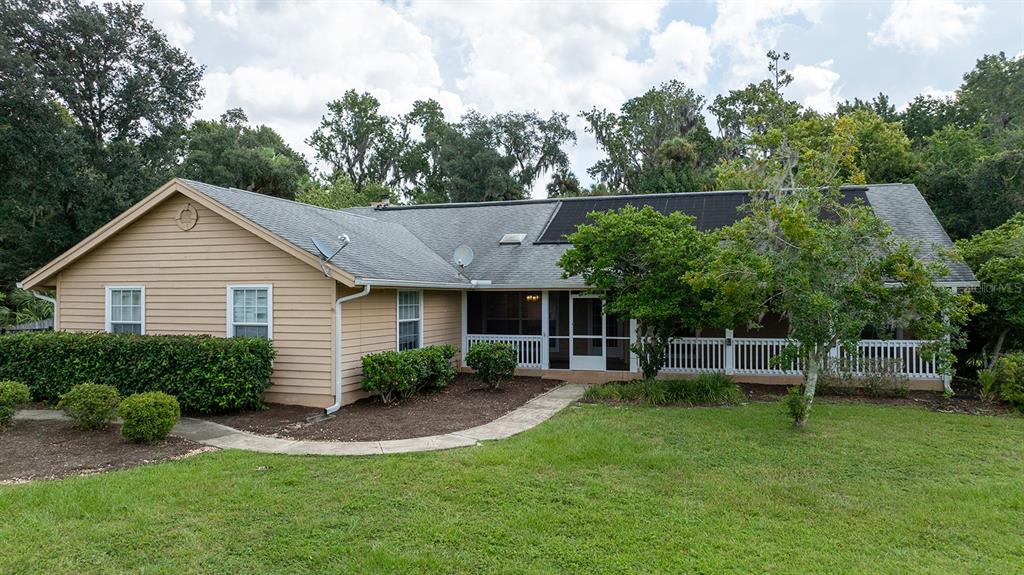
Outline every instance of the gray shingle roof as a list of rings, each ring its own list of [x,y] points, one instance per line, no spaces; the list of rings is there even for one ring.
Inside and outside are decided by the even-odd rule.
[[[353,241],[332,261],[361,280],[385,280],[433,285],[470,286],[473,279],[490,281],[492,287],[566,288],[584,286],[578,278],[562,279],[558,259],[569,246],[561,243],[538,243],[560,204],[591,201],[595,198],[417,206],[397,206],[383,209],[357,208],[336,211],[243,191],[187,181],[193,188],[311,254],[318,255],[309,238],[315,237],[329,241],[344,233]],[[865,196],[877,215],[892,226],[896,234],[916,243],[925,259],[938,259],[942,250],[953,244],[915,186],[906,184],[868,185]],[[461,272],[452,262],[452,253],[464,243],[475,251],[475,259]],[[972,282],[976,279],[965,264],[953,262],[944,281]],[[527,234],[521,245],[498,245],[503,234]],[[745,191],[713,193],[747,195]]]
[[[334,264],[360,278],[447,283],[462,283],[466,281],[454,268],[401,225],[352,213],[327,209],[237,189],[219,187],[195,181],[184,180],[189,186],[235,212],[311,254],[319,255],[310,238],[314,237],[332,244],[337,244],[336,238],[344,233],[350,237],[351,243],[332,260]]]

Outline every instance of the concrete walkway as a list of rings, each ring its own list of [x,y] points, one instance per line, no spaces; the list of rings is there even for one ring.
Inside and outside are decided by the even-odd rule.
[[[522,406],[491,422],[472,428],[447,434],[398,440],[345,442],[297,440],[265,436],[242,431],[220,424],[200,419],[184,418],[175,426],[172,434],[203,444],[224,449],[239,449],[257,452],[302,455],[364,455],[432,451],[477,445],[481,441],[507,438],[532,428],[546,420],[581,397],[587,386],[578,384],[566,384],[534,398]],[[63,413],[51,410],[21,410],[14,415],[18,419],[63,419]]]

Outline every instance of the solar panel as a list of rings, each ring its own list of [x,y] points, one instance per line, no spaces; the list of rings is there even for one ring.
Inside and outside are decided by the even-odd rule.
[[[649,206],[663,214],[679,212],[694,216],[696,227],[703,231],[717,229],[733,224],[740,216],[739,208],[750,200],[748,192],[673,194],[658,196],[617,197],[577,199],[562,201],[538,240],[538,244],[567,243],[566,236],[575,232],[579,225],[592,222],[588,214],[595,211],[619,210],[629,204],[638,208]],[[858,198],[866,203],[865,188],[843,189],[843,203],[849,203]]]

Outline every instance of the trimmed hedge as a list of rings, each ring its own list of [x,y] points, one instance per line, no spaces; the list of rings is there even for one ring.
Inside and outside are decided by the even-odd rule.
[[[161,391],[177,397],[184,412],[200,414],[262,408],[264,391],[269,387],[275,351],[269,341],[256,338],[223,338],[208,336],[142,336],[127,334],[46,332],[0,336],[0,379],[13,379],[27,384],[36,400],[54,403],[74,385],[82,383],[99,383],[113,386],[124,396],[147,391]]]
[[[369,354],[362,357],[363,375],[362,388],[367,391],[378,393],[384,403],[390,405],[399,403],[425,387],[443,388],[452,382],[457,372],[451,361],[458,350],[450,345],[437,345],[402,351],[387,351]]]
[[[180,407],[178,402],[173,396],[160,392],[145,392],[127,397],[120,404],[118,412],[123,421],[121,429],[122,436],[131,441],[148,443],[166,438],[180,418]]]

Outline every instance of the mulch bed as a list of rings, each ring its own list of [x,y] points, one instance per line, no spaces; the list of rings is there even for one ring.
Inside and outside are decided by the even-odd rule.
[[[958,413],[974,415],[1009,415],[1016,412],[1003,405],[984,401],[974,398],[955,396],[949,399],[939,392],[921,391],[910,391],[906,397],[880,397],[861,394],[841,393],[817,394],[815,400],[822,400],[832,403],[867,403],[885,405],[922,407],[933,411],[947,413]],[[751,384],[739,384],[751,401],[768,402],[778,401],[787,391],[787,386]]]
[[[72,422],[56,420],[17,420],[11,427],[0,430],[0,483],[14,483],[36,479],[58,478],[73,475],[90,474],[180,458],[210,448],[176,437],[170,437],[164,441],[151,444],[138,444],[125,441],[120,435],[119,426],[113,424],[106,430],[88,431],[77,429]]]
[[[466,429],[489,422],[515,409],[539,394],[559,386],[560,381],[518,376],[494,391],[485,388],[470,375],[460,373],[452,384],[441,390],[422,392],[395,406],[385,406],[374,396],[343,407],[331,417],[324,418],[322,409],[275,404],[271,404],[267,410],[208,417],[206,419],[253,433],[308,440],[364,441],[402,439],[442,434]]]

